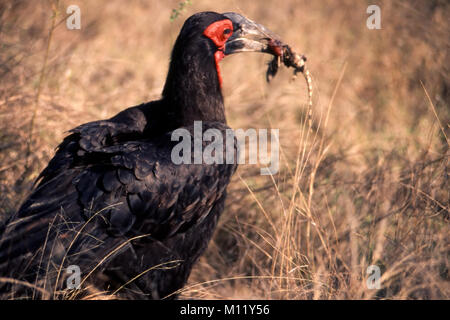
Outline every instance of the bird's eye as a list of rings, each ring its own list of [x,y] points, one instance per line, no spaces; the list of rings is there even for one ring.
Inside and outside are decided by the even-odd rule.
[[[225,35],[229,35],[231,33],[231,29],[225,29],[223,33]]]

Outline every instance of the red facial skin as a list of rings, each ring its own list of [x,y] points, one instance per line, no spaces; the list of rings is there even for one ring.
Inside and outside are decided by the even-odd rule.
[[[222,79],[220,70],[219,66],[219,62],[225,57],[224,50],[225,43],[232,34],[233,30],[233,25],[231,20],[226,19],[224,20],[216,21],[210,25],[204,30],[203,34],[214,42],[218,49],[214,54],[217,72],[220,85],[222,88]]]

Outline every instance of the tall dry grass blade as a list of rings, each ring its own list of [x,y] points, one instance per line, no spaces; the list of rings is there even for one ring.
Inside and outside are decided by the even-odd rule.
[[[183,260],[172,260],[174,261],[170,261],[159,264],[151,267],[140,273],[131,279],[114,291],[111,295],[115,295],[124,288],[128,285],[136,280],[150,271],[158,269],[170,269],[179,266],[179,263],[183,262]],[[167,266],[170,264],[178,264],[174,266]]]
[[[129,239],[128,239],[119,245],[102,258],[92,270],[84,277],[80,283],[81,287],[87,279],[94,273],[96,269],[102,265],[105,261],[115,253],[128,244],[135,240],[150,236],[148,235],[150,234],[144,234],[146,235],[141,235],[133,237]]]
[[[59,0],[55,0],[52,4],[52,13],[51,26],[49,30],[42,68],[39,77],[37,90],[34,102],[34,106],[33,110],[29,129],[29,133],[25,157],[26,161],[25,168],[26,173],[29,169],[30,163],[31,149],[32,141],[34,132],[35,122],[39,106],[40,99],[42,88],[44,82],[50,49],[53,33],[55,29],[56,25],[56,20],[59,13],[58,7],[59,5]]]
[[[278,233],[276,228],[270,216],[266,211],[250,187],[247,183],[237,171],[237,174],[239,178],[246,187],[249,192],[263,213],[267,221],[268,221],[272,228],[276,235]]]
[[[210,284],[236,280],[257,279],[269,279],[274,278],[271,276],[237,276],[233,277],[230,277],[212,280],[206,281],[199,283],[194,284],[180,289],[162,298],[162,300],[169,298],[174,295],[177,295],[196,287],[205,285]],[[309,279],[296,277],[282,277],[282,278],[290,280],[299,281],[304,281],[313,282],[315,281]],[[277,278],[279,277],[274,277]]]
[[[450,146],[450,143],[448,138],[443,127],[438,115],[437,114],[436,109],[422,81],[420,80],[421,85],[425,93],[430,105],[433,112],[437,120],[442,133],[444,136],[446,140],[448,146]]]
[[[39,287],[35,285],[25,281],[14,279],[15,278],[0,277],[0,283],[8,283],[23,286],[31,288],[36,291],[40,292],[44,298],[44,299],[48,299],[51,295],[51,293],[42,288]]]
[[[96,216],[109,209],[122,204],[123,203],[118,203],[106,207],[92,215],[81,227],[77,232],[66,250],[65,254],[60,264],[60,265],[55,282],[55,292],[56,292],[58,285],[61,273],[64,266],[64,263],[67,257],[68,253],[82,232],[85,228]]]

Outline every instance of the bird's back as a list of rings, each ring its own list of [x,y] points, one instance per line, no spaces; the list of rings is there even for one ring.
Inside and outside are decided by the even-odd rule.
[[[81,282],[84,288],[89,284],[111,293],[118,289],[118,295],[146,298],[162,298],[180,288],[186,281],[193,264],[205,249],[223,208],[227,185],[236,168],[236,164],[175,164],[171,159],[173,147],[178,143],[171,140],[171,132],[149,134],[149,122],[141,106],[130,109],[117,120],[90,123],[76,129],[62,143],[55,156],[41,174],[39,183],[15,215],[9,219],[0,236],[0,269],[2,276],[26,282],[31,286],[20,283],[4,285],[0,290],[9,297],[41,295],[43,291],[51,297],[60,297],[71,293],[66,290],[67,268],[72,265],[79,267],[81,274]],[[213,128],[225,133],[228,128],[223,122],[203,123],[204,129]],[[135,127],[122,125],[132,118]],[[195,128],[191,126],[183,128],[192,133]],[[99,135],[99,126],[106,132]]]

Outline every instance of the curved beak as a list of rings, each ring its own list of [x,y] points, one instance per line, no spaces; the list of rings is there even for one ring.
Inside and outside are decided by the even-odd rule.
[[[222,14],[233,22],[233,34],[226,42],[224,51],[225,55],[241,52],[262,52],[271,54],[276,56],[280,56],[282,51],[282,43],[280,37],[275,34],[263,26],[254,22],[250,19],[246,18],[239,14],[230,11],[229,13]]]

